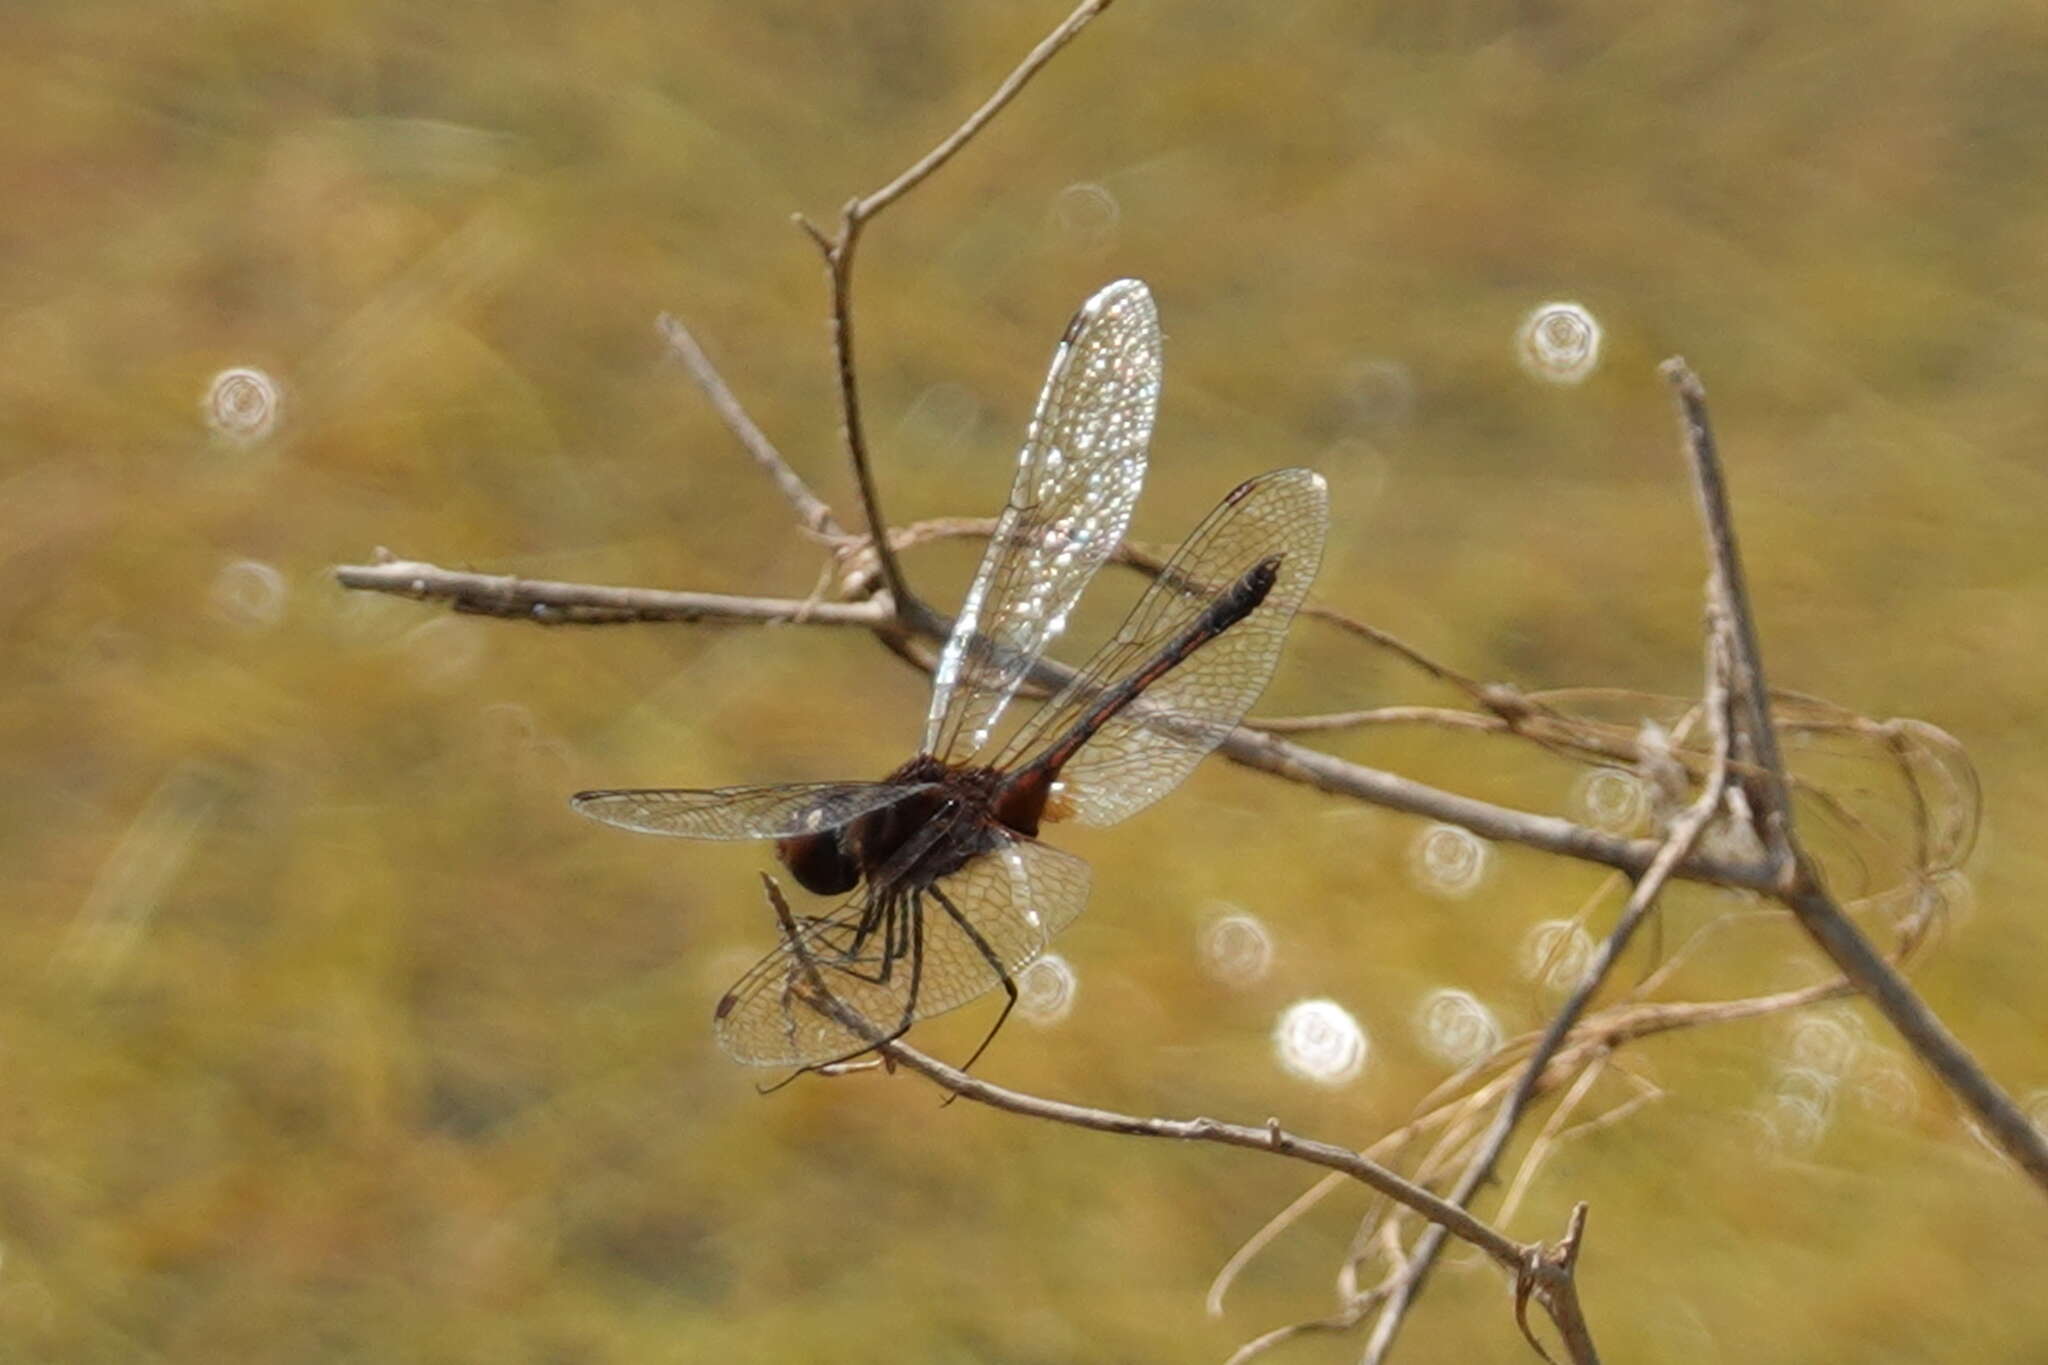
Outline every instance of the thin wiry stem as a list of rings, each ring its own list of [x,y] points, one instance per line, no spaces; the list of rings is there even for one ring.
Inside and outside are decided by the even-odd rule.
[[[637,621],[787,622],[871,628],[902,647],[889,606],[877,598],[848,602],[807,601],[566,583],[450,570],[422,562],[393,560],[374,564],[338,566],[334,573],[343,586],[422,599],[448,600],[460,611],[547,624],[594,624]],[[1637,874],[1649,867],[1659,848],[1657,840],[1614,835],[1560,818],[1502,807],[1328,755],[1241,727],[1227,736],[1217,752],[1242,765],[1321,790],[1469,829],[1485,838],[1523,845]],[[1751,890],[1768,890],[1772,871],[1763,865],[1697,855],[1684,860],[1676,874],[1686,879]],[[1040,684],[1057,688],[1072,672],[1042,660],[1031,676]],[[914,632],[930,640],[943,640],[950,621],[934,612],[934,619]]]
[[[584,625],[661,621],[761,624],[788,622],[879,629],[892,621],[884,603],[873,601],[847,603],[593,585],[450,570],[428,563],[386,558],[370,565],[339,565],[332,571],[342,586],[425,600],[446,600],[457,612],[522,620],[545,625],[573,624]]]
[[[875,217],[907,195],[975,138],[1074,37],[1113,2],[1109,0],[1085,0],[1031,50],[978,108],[927,153],[880,188],[843,205],[837,232],[830,237],[799,214],[795,221],[819,249],[827,271],[830,300],[830,321],[844,441],[854,471],[880,572],[902,624],[920,630],[932,624],[936,615],[912,593],[890,541],[864,427],[856,361],[852,291],[855,256],[862,231]]]
[[[1023,87],[1095,18],[1108,9],[1114,0],[1085,0],[1028,53],[981,106],[929,152],[886,185],[851,204],[848,211],[863,224],[927,179],[970,141],[1013,100]]]
[[[2048,1193],[2048,1138],[1989,1076],[1971,1054],[1851,922],[1825,887],[1814,863],[1797,842],[1765,684],[1757,636],[1746,593],[1719,458],[1709,425],[1703,385],[1681,359],[1673,358],[1662,367],[1677,399],[1714,565],[1713,581],[1730,620],[1731,679],[1757,761],[1766,777],[1750,787],[1770,855],[1780,860],[1783,873],[1773,892],[1792,910],[1802,927],[1860,992],[1869,998],[1918,1055],[1987,1128],[1997,1145]]]
[[[1740,776],[1753,810],[1763,816],[1765,844],[1772,856],[1789,860],[1793,837],[1791,808],[1784,767],[1770,713],[1769,693],[1762,666],[1758,639],[1726,488],[1701,384],[1682,359],[1673,357],[1661,367],[1674,392],[1713,566],[1711,588],[1730,634],[1729,688],[1740,718],[1734,742],[1736,755],[1754,765]]]
[[[1729,625],[1710,609],[1703,704],[1712,737],[1713,763],[1698,798],[1673,822],[1655,857],[1638,879],[1628,901],[1585,976],[1556,1013],[1494,1119],[1476,1155],[1469,1161],[1452,1191],[1452,1202],[1466,1204],[1493,1175],[1501,1156],[1536,1095],[1545,1072],[1680,864],[1689,857],[1721,807],[1728,779],[1733,730],[1728,673],[1732,663],[1723,637]],[[1414,1300],[1421,1292],[1442,1246],[1442,1234],[1433,1226],[1423,1231],[1411,1255],[1412,1267],[1375,1322],[1364,1358],[1369,1365],[1384,1361]]]
[[[832,992],[805,941],[776,879],[763,873],[763,888],[795,958],[802,985],[791,987],[791,1004],[817,1009],[856,1037],[867,1040],[885,1061],[914,1070],[955,1096],[1007,1112],[1100,1132],[1148,1138],[1211,1143],[1271,1153],[1338,1172],[1407,1207],[1437,1227],[1475,1247],[1515,1278],[1518,1319],[1526,1336],[1525,1304],[1532,1296],[1542,1304],[1571,1349],[1575,1365],[1598,1365],[1578,1301],[1573,1269],[1584,1217],[1582,1207],[1558,1247],[1520,1243],[1503,1235],[1465,1209],[1352,1150],[1291,1133],[1275,1117],[1256,1127],[1203,1117],[1178,1119],[1133,1115],[1031,1095],[1004,1087],[939,1061],[889,1036]]]
[[[690,374],[715,411],[751,458],[768,474],[798,514],[800,524],[809,532],[837,539],[847,534],[828,505],[812,491],[747,413],[691,332],[678,319],[663,313],[656,323],[669,347]]]

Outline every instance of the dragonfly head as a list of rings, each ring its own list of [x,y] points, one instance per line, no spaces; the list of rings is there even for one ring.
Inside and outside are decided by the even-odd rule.
[[[776,855],[801,885],[814,894],[833,895],[849,891],[861,881],[862,869],[857,859],[843,846],[839,828],[776,841]]]

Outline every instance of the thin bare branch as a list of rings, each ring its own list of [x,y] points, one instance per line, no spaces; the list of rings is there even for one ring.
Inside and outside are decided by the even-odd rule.
[[[333,572],[342,586],[418,599],[448,601],[456,611],[550,625],[587,625],[655,621],[763,624],[778,622],[881,628],[893,619],[883,602],[871,601],[845,603],[590,585],[449,570],[429,563],[391,559],[368,565],[338,565]]]
[[[1660,366],[1675,395],[1712,563],[1713,590],[1727,619],[1730,648],[1729,689],[1740,719],[1735,738],[1735,756],[1755,766],[1742,772],[1740,781],[1755,812],[1762,817],[1766,850],[1789,864],[1793,835],[1785,771],[1770,714],[1770,696],[1762,665],[1757,633],[1723,475],[1700,381],[1681,358],[1673,357]]]
[[[679,359],[745,452],[768,474],[797,513],[801,526],[813,533],[840,539],[847,534],[828,505],[811,490],[767,437],[752,420],[690,331],[675,317],[663,313],[656,323],[672,353]]]
[[[1733,734],[1728,673],[1732,662],[1725,638],[1730,624],[1709,608],[1703,705],[1712,738],[1712,767],[1698,797],[1673,823],[1649,865],[1637,880],[1627,904],[1584,977],[1553,1017],[1479,1147],[1451,1191],[1452,1201],[1464,1206],[1493,1175],[1501,1156],[1537,1093],[1545,1072],[1675,872],[1691,854],[1721,807],[1728,780]],[[1374,1323],[1363,1360],[1372,1365],[1385,1360],[1410,1307],[1423,1288],[1444,1240],[1433,1226],[1423,1231],[1412,1254],[1413,1268]]]
[[[882,1044],[879,1051],[963,1098],[1009,1112],[1103,1132],[1184,1141],[1198,1141],[1271,1152],[1339,1172],[1399,1202],[1477,1248],[1509,1272],[1517,1271],[1523,1248],[1462,1209],[1350,1149],[1296,1135],[1274,1124],[1242,1125],[1208,1118],[1172,1119],[1129,1115],[1022,1094],[957,1070],[898,1042]]]
[[[802,989],[796,988],[791,1000],[824,1013],[889,1061],[918,1072],[956,1096],[1000,1110],[1101,1132],[1184,1141],[1198,1141],[1272,1152],[1344,1174],[1401,1203],[1483,1251],[1505,1270],[1515,1271],[1530,1249],[1502,1236],[1467,1211],[1348,1149],[1291,1134],[1275,1118],[1255,1127],[1201,1117],[1180,1120],[1135,1116],[1030,1095],[1003,1087],[950,1066],[884,1034],[869,1019],[834,996],[809,952],[777,879],[763,873],[764,892],[805,977]]]
[[[1292,716],[1248,717],[1244,723],[1246,728],[1269,734],[1296,734],[1390,725],[1416,725],[1491,733],[1507,733],[1513,728],[1497,716],[1448,708],[1424,706],[1388,706],[1351,711]]]
[[[799,218],[801,225],[819,245],[826,264],[831,305],[831,332],[841,411],[842,434],[861,497],[867,527],[879,570],[899,618],[909,625],[920,620],[928,610],[912,594],[888,538],[888,528],[865,437],[855,357],[851,294],[853,251],[860,225],[849,207],[837,239],[826,239],[816,228]]]
[[[869,220],[924,181],[974,138],[1024,87],[1052,58],[1110,5],[1114,0],[1084,0],[1017,65],[985,102],[939,144],[886,185],[853,203],[848,211],[859,223]]]
[[[904,647],[887,604],[875,599],[846,603],[612,587],[456,571],[421,562],[393,560],[374,564],[338,566],[334,572],[342,586],[421,599],[449,601],[457,611],[551,624],[607,624],[636,621],[785,622],[868,627],[901,652]],[[1526,812],[1460,795],[1328,755],[1241,727],[1224,739],[1217,752],[1242,765],[1321,790],[1468,829],[1479,836],[1641,874],[1658,855],[1658,841],[1613,835],[1557,817]],[[1736,888],[1769,891],[1774,885],[1772,870],[1754,863],[1695,854],[1682,862],[1675,873],[1681,878]],[[1072,672],[1042,660],[1031,676],[1039,685],[1058,687]],[[951,624],[945,616],[930,612],[930,620],[910,627],[926,639],[942,640]],[[928,668],[929,661],[906,653],[913,665]]]
[[[1569,1359],[1576,1365],[1597,1365],[1598,1357],[1576,1293],[1575,1271],[1588,1214],[1588,1204],[1581,1202],[1574,1206],[1564,1237],[1554,1246],[1541,1249],[1532,1259],[1516,1286],[1517,1320],[1526,1338],[1548,1362],[1550,1356],[1532,1334],[1526,1318],[1526,1305],[1532,1291],[1539,1297],[1560,1333]]]
[[[1386,772],[1356,764],[1240,727],[1227,737],[1216,751],[1237,763],[1321,790],[1463,827],[1487,839],[1518,844],[1640,875],[1649,869],[1662,846],[1658,840],[1612,835],[1557,817],[1521,811],[1448,792]],[[1768,891],[1773,887],[1773,872],[1762,864],[1695,852],[1678,863],[1673,876],[1741,889]]]
[[[1713,580],[1730,620],[1733,685],[1750,733],[1748,737],[1765,777],[1749,787],[1772,855],[1782,861],[1783,875],[1774,892],[1793,912],[1802,927],[1858,991],[1870,999],[1922,1060],[1983,1124],[2002,1150],[2048,1194],[2048,1138],[1995,1082],[1919,996],[1849,920],[1824,885],[1817,868],[1797,842],[1760,660],[1760,650],[1749,609],[1718,453],[1711,435],[1703,386],[1681,359],[1673,358],[1662,367],[1676,395],[1715,568]]]
[[[888,1035],[833,993],[814,961],[776,878],[762,874],[764,892],[803,975],[802,985],[792,984],[791,999],[828,1016],[856,1037],[866,1040],[885,1061],[914,1070],[957,1097],[1003,1111],[1099,1132],[1180,1141],[1205,1142],[1271,1153],[1341,1173],[1412,1210],[1437,1228],[1475,1247],[1516,1278],[1518,1297],[1534,1291],[1569,1342],[1584,1326],[1570,1272],[1570,1244],[1554,1248],[1521,1244],[1502,1235],[1465,1209],[1352,1150],[1290,1133],[1274,1117],[1255,1127],[1208,1118],[1172,1119],[1132,1115],[1035,1096],[1002,1087],[937,1060]],[[1573,1362],[1594,1362],[1595,1356],[1574,1353]]]
[[[1113,1],[1084,0],[1027,55],[987,100],[925,155],[880,188],[843,206],[837,233],[829,236],[798,214],[796,222],[818,248],[826,266],[831,305],[830,320],[845,446],[855,474],[880,571],[901,623],[923,631],[935,621],[934,612],[912,594],[890,541],[864,429],[855,352],[852,294],[853,265],[861,232],[870,221],[918,186],[976,137],[1054,56]]]
[[[1783,898],[1806,931],[1863,996],[1868,998],[1951,1092],[1968,1107],[2000,1147],[2044,1192],[2048,1192],[2048,1140],[1904,979],[1869,943],[1826,891],[1810,861],[1801,854],[1795,872],[1795,885]]]

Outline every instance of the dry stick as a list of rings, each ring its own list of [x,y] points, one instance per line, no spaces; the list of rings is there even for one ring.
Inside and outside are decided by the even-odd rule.
[[[662,314],[656,324],[672,352],[686,368],[719,417],[750,456],[771,477],[798,514],[800,523],[811,533],[839,539],[847,534],[828,505],[811,490],[767,437],[752,420],[689,330],[673,316]]]
[[[606,624],[655,621],[747,623],[798,622],[877,629],[893,620],[885,604],[875,601],[840,603],[708,593],[608,587],[448,570],[431,564],[393,559],[369,565],[338,565],[333,573],[342,586],[414,598],[447,600],[459,612],[550,624]]]
[[[937,619],[931,609],[912,595],[888,536],[863,425],[856,369],[851,295],[854,258],[861,232],[868,222],[918,186],[972,140],[1068,42],[1108,6],[1113,0],[1085,0],[1026,56],[980,107],[925,155],[884,186],[843,206],[838,233],[829,238],[800,214],[795,220],[817,246],[826,265],[831,299],[831,327],[845,443],[855,474],[879,567],[901,623],[923,631]]]
[[[1770,776],[1754,788],[1766,837],[1783,841],[1771,851],[1784,859],[1784,875],[1772,892],[1791,909],[1804,929],[1862,994],[1869,998],[1918,1055],[1989,1130],[1996,1143],[2048,1193],[2048,1139],[1985,1072],[1968,1051],[1846,917],[1821,882],[1817,869],[1797,843],[1765,691],[1765,682],[1718,455],[1710,427],[1703,386],[1682,359],[1673,358],[1661,368],[1674,390],[1715,568],[1715,580],[1732,621],[1731,643],[1737,652],[1733,674],[1755,755]]]
[[[1464,1206],[1491,1177],[1501,1156],[1537,1092],[1544,1073],[1680,863],[1689,856],[1721,806],[1728,779],[1733,726],[1727,713],[1731,699],[1726,676],[1732,661],[1723,638],[1733,625],[1709,610],[1703,707],[1712,733],[1712,765],[1699,797],[1674,821],[1653,862],[1639,878],[1617,922],[1582,981],[1552,1019],[1474,1156],[1453,1188],[1452,1201]],[[1433,1226],[1423,1231],[1411,1256],[1412,1268],[1376,1320],[1363,1359],[1369,1365],[1384,1361],[1410,1307],[1423,1288],[1442,1245],[1442,1234]]]
[[[1767,852],[1788,867],[1793,855],[1792,813],[1782,759],[1778,748],[1751,607],[1722,472],[1708,420],[1703,389],[1681,359],[1673,358],[1659,368],[1677,392],[1685,448],[1689,453],[1712,565],[1711,593],[1730,633],[1730,689],[1741,720],[1734,738],[1737,753],[1752,761],[1740,779],[1753,811],[1761,817]]]
[[[1554,1088],[1583,1053],[1613,1055],[1632,1042],[1658,1034],[1722,1023],[1742,1022],[1806,1007],[1854,993],[1846,979],[1835,979],[1764,996],[1724,1000],[1639,1003],[1610,1006],[1583,1019],[1546,1074],[1545,1085]],[[1487,1061],[1465,1069],[1418,1104],[1416,1117],[1362,1149],[1362,1154],[1373,1158],[1398,1149],[1429,1128],[1448,1121],[1454,1109],[1477,1102],[1484,1108],[1511,1078],[1505,1071],[1468,1094],[1453,1095],[1452,1089],[1493,1064],[1525,1052],[1540,1039],[1532,1033],[1506,1042]],[[1257,1254],[1342,1184],[1342,1176],[1330,1175],[1317,1182],[1260,1227],[1216,1273],[1205,1302],[1211,1316],[1222,1316],[1225,1297],[1234,1281]],[[1339,1287],[1346,1309],[1333,1316],[1270,1331],[1240,1347],[1229,1360],[1237,1365],[1302,1331],[1332,1331],[1355,1326],[1368,1309],[1393,1290],[1391,1283],[1364,1295]],[[1620,1115],[1611,1113],[1582,1125],[1582,1129],[1610,1124]],[[1622,1109],[1638,1107],[1632,1099]]]
[[[839,603],[577,584],[450,570],[429,563],[392,560],[373,564],[337,566],[334,572],[342,586],[415,598],[449,600],[459,611],[546,624],[598,624],[632,621],[786,622],[869,627],[892,639],[893,612],[880,600]],[[1457,794],[1239,727],[1216,750],[1235,763],[1325,791],[1464,828],[1487,839],[1523,845],[1640,876],[1658,855],[1658,840],[1611,835],[1561,818],[1517,810]],[[1775,885],[1772,868],[1748,861],[1695,854],[1682,862],[1675,874],[1684,879],[1740,889],[1770,891]],[[1042,660],[1032,673],[1034,681],[1057,688],[1072,672]],[[945,639],[949,621],[935,612],[930,623],[911,623],[914,632],[934,641]]]
[[[1442,707],[1408,705],[1380,707],[1339,712],[1267,717],[1248,717],[1243,724],[1248,728],[1270,734],[1298,734],[1386,725],[1418,725],[1493,733],[1508,733],[1514,728],[1498,716]]]
[[[833,603],[571,583],[451,570],[426,562],[383,559],[372,565],[339,565],[334,572],[343,586],[427,600],[448,600],[457,611],[549,625],[583,625],[646,621],[782,622],[866,626],[881,633],[883,643],[928,672],[930,665],[904,651],[887,604],[869,600]],[[1460,824],[1483,836],[1638,873],[1655,854],[1654,840],[1629,840],[1551,817],[1529,814],[1459,796],[1280,741],[1261,745],[1261,736],[1322,727],[1318,717],[1271,723],[1254,720],[1233,734],[1220,749],[1226,758],[1292,781],[1435,820]],[[1472,713],[1416,708],[1385,708],[1348,717],[1360,721],[1412,722],[1512,732],[1531,740],[1529,731]],[[1766,892],[1776,887],[1770,868],[1738,862],[1692,859],[1677,874],[1686,879]],[[1619,759],[1620,749],[1580,736],[1568,742]],[[935,612],[922,635],[942,642],[950,624]],[[1041,685],[1055,689],[1065,676],[1047,663]]]
[[[1579,1303],[1573,1271],[1584,1220],[1583,1206],[1576,1210],[1564,1238],[1555,1248],[1513,1241],[1459,1206],[1348,1149],[1287,1132],[1275,1117],[1257,1128],[1203,1117],[1177,1120],[1124,1114],[1013,1091],[947,1065],[895,1039],[886,1039],[876,1025],[833,994],[800,932],[777,879],[764,873],[761,880],[786,942],[792,944],[806,990],[792,992],[792,1001],[819,1010],[857,1037],[869,1041],[885,1060],[915,1070],[953,1095],[1006,1112],[1113,1134],[1211,1143],[1273,1153],[1342,1173],[1393,1199],[1484,1253],[1515,1278],[1517,1317],[1527,1337],[1526,1304],[1533,1295],[1543,1306],[1568,1344],[1574,1365],[1598,1365]]]
[[[1589,1093],[1614,1056],[1613,1048],[1595,1048],[1588,1063],[1566,1087],[1562,1096],[1544,1120],[1522,1161],[1518,1165],[1495,1216],[1502,1224],[1512,1221],[1518,1212],[1525,1194]]]
[[[1664,847],[1658,840],[1613,835],[1566,820],[1495,805],[1331,756],[1240,727],[1228,735],[1216,751],[1240,764],[1331,793],[1353,797],[1367,803],[1461,826],[1485,838],[1524,845],[1562,856],[1612,867],[1636,877],[1647,873]],[[1678,863],[1673,876],[1738,889],[1768,891],[1773,886],[1771,868],[1755,862],[1695,852]]]

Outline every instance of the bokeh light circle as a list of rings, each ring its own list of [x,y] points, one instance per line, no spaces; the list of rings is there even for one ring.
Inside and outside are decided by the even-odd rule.
[[[1502,1043],[1502,1028],[1491,1010],[1471,992],[1449,987],[1429,991],[1418,1006],[1415,1017],[1415,1028],[1419,1043],[1433,1056],[1450,1066],[1463,1067],[1491,1055]]]
[[[233,367],[213,375],[201,405],[202,414],[208,426],[220,436],[237,444],[254,443],[269,435],[280,418],[283,399],[282,387],[267,372],[251,367]]]
[[[1446,824],[1434,824],[1421,831],[1411,848],[1409,861],[1412,877],[1422,889],[1442,898],[1462,899],[1476,891],[1488,873],[1492,855],[1490,845],[1463,827]]]
[[[1540,304],[1525,317],[1517,334],[1517,352],[1523,368],[1534,377],[1553,384],[1568,385],[1580,383],[1598,367],[1603,335],[1601,326],[1591,312],[1576,302],[1556,301]]]
[[[1232,908],[1228,912],[1217,915],[1202,926],[1197,935],[1198,958],[1205,973],[1225,985],[1242,988],[1262,980],[1270,970],[1274,955],[1272,936],[1262,921],[1247,912]]]
[[[1354,1015],[1330,999],[1308,999],[1294,1003],[1281,1014],[1274,1032],[1275,1053],[1283,1068],[1295,1076],[1329,1087],[1353,1082],[1363,1071],[1369,1051],[1369,1039]]]
[[[1595,953],[1594,941],[1582,926],[1570,920],[1552,919],[1538,922],[1524,934],[1517,951],[1517,969],[1523,979],[1540,984],[1546,989],[1561,992],[1571,990],[1584,980]]]
[[[209,592],[209,605],[214,615],[227,623],[252,630],[273,628],[282,618],[289,596],[289,588],[282,573],[270,564],[251,559],[238,559],[226,564],[216,575]]]
[[[1078,976],[1071,964],[1059,954],[1047,953],[1033,961],[1016,978],[1018,993],[1017,1011],[1024,1020],[1039,1027],[1046,1027],[1060,1023],[1071,1014],[1078,992]]]

